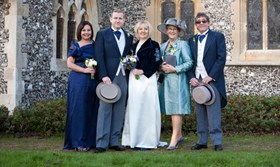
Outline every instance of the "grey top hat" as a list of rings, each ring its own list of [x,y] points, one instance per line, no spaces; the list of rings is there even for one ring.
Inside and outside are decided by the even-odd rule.
[[[96,93],[99,99],[107,103],[114,103],[118,101],[120,99],[121,95],[121,91],[119,86],[113,83],[109,84],[106,84],[102,82],[98,84],[96,88]]]
[[[200,85],[194,88],[192,92],[192,95],[194,99],[196,102],[196,103],[200,104],[209,105],[213,104],[215,101],[215,93],[211,85],[207,84],[208,85]]]
[[[166,31],[166,27],[169,25],[176,27],[179,29],[180,29],[180,31],[179,36],[183,36],[185,33],[187,26],[186,28],[186,24],[185,21],[180,20],[175,18],[168,18],[164,20],[162,24],[161,22],[161,24],[157,26],[157,29],[161,32],[165,34],[167,34]]]

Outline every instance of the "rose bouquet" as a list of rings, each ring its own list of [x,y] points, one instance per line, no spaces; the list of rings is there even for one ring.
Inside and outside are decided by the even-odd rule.
[[[95,68],[97,65],[97,61],[94,59],[86,59],[85,62],[86,67],[91,68]],[[94,74],[91,74],[91,79],[94,79]]]
[[[136,66],[137,61],[139,60],[136,54],[135,56],[133,53],[133,51],[130,52],[133,54],[127,55],[127,56],[122,58],[121,61],[122,64],[126,69],[131,70],[135,68]],[[139,79],[139,75],[135,75],[135,79],[137,80]]]

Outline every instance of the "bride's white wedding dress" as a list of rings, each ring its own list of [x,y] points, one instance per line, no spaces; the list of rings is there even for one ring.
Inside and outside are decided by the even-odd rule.
[[[124,127],[122,135],[122,145],[126,146],[130,146],[132,148],[138,147],[145,148],[156,148],[160,144],[159,139],[160,141],[161,119],[157,83],[156,74],[153,74],[149,79],[144,75],[140,75],[139,80],[136,80],[134,75],[130,71],[128,90],[128,99],[126,111],[125,116]]]

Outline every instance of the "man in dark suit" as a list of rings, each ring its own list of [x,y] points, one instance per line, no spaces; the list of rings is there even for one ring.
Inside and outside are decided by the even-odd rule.
[[[108,84],[112,83],[116,84],[120,87],[121,91],[121,98],[117,102],[113,103],[107,103],[101,100],[100,101],[100,105],[98,113],[96,141],[96,153],[104,152],[108,147],[115,150],[119,151],[123,151],[125,149],[119,145],[119,140],[123,123],[127,93],[127,81],[125,73],[124,68],[120,62],[122,57],[126,56],[129,51],[133,41],[133,36],[129,35],[122,27],[125,21],[125,13],[121,10],[114,10],[110,16],[111,27],[97,32],[95,43],[95,53],[98,64],[98,72],[100,79],[103,83]]]
[[[195,18],[195,22],[198,34],[189,39],[189,43],[194,60],[194,65],[192,69],[188,72],[188,76],[192,87],[196,87],[200,84],[209,84],[213,89],[215,93],[215,102],[210,105],[200,104],[196,103],[197,130],[199,138],[197,144],[192,147],[191,150],[199,150],[203,148],[207,148],[208,138],[208,132],[209,130],[210,137],[214,145],[214,149],[217,151],[222,151],[222,141],[221,118],[221,108],[225,107],[227,103],[226,90],[225,85],[224,72],[224,68],[226,60],[226,51],[225,38],[222,33],[213,31],[209,29],[210,21],[209,17],[204,13],[198,13]]]

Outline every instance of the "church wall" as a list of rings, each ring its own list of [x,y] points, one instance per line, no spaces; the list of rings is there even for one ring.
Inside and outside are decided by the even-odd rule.
[[[22,78],[24,85],[24,92],[22,96],[21,103],[23,106],[27,106],[36,101],[40,101],[48,99],[53,99],[64,96],[66,95],[67,85],[67,81],[68,71],[56,71],[51,69],[51,60],[53,56],[53,43],[54,39],[52,35],[53,26],[52,17],[51,13],[53,8],[53,3],[48,0],[36,1],[38,0],[29,0],[28,3],[29,8],[28,15],[23,17],[24,22],[22,26],[25,31],[25,36],[26,40],[22,47],[22,52],[26,54],[27,63],[26,67],[22,68]]]
[[[13,96],[15,96],[15,90],[16,86],[15,85],[16,81],[14,80],[15,74],[14,66],[15,58],[11,60],[8,56],[11,54],[16,55],[16,51],[17,50],[13,49],[11,51],[11,47],[16,48],[15,47],[16,43],[11,39],[14,38],[13,33],[13,29],[14,31],[16,27],[9,24],[9,16],[13,15],[13,6],[11,9],[11,4],[3,1],[0,1],[0,100],[1,104],[5,104],[6,107],[15,106],[15,102]],[[8,85],[13,85],[13,87],[12,87]],[[15,20],[13,23],[16,24]]]

